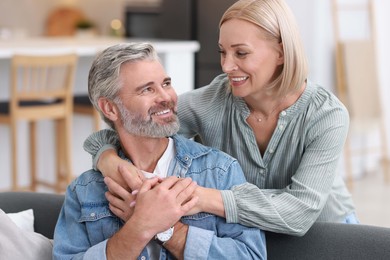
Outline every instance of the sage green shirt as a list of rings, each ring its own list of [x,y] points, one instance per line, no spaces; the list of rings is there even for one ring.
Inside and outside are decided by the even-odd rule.
[[[295,104],[280,113],[276,128],[263,157],[259,152],[253,131],[246,121],[250,113],[246,104],[241,98],[235,97],[228,91],[228,82],[226,76],[221,74],[210,85],[182,94],[179,98],[178,110],[181,126],[179,133],[188,137],[199,136],[205,145],[215,147],[237,158],[243,169],[248,183],[236,186],[231,190],[222,191],[222,195],[227,221],[260,228],[264,230],[295,235],[303,235],[315,221],[342,222],[348,214],[354,213],[353,202],[342,178],[337,170],[349,126],[349,115],[343,104],[331,93],[323,88],[308,81],[307,87]],[[92,154],[100,154],[108,144],[117,145],[116,134],[111,130],[103,130],[90,136],[85,143],[85,149]]]

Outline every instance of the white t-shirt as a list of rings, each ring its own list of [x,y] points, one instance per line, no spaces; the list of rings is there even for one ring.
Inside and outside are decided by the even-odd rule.
[[[175,151],[174,142],[172,138],[169,138],[169,142],[167,148],[162,156],[158,162],[153,172],[153,173],[142,171],[142,172],[146,178],[150,178],[157,177],[164,178],[167,176],[168,170],[170,163],[174,157],[175,153]],[[151,240],[147,245],[146,247],[150,256],[152,260],[158,260],[159,258],[160,251],[161,247],[153,240]]]

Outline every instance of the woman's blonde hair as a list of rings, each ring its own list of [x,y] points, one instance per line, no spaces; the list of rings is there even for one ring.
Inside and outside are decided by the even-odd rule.
[[[282,0],[239,0],[227,9],[220,20],[219,27],[225,22],[231,19],[239,19],[247,21],[260,27],[265,34],[267,39],[273,39],[282,44],[284,56],[284,62],[280,74],[276,76],[270,87],[280,95],[284,95],[301,87],[307,77],[308,71],[308,67],[303,45],[300,36],[297,24],[293,15],[286,3]]]

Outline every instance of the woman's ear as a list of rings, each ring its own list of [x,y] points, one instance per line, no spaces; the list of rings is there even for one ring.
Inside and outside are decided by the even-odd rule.
[[[113,101],[109,100],[106,98],[101,97],[98,101],[98,105],[100,108],[105,117],[112,121],[116,121],[119,117],[119,115],[117,107]]]
[[[280,65],[284,64],[284,55],[283,44],[281,41],[278,45],[277,51],[278,53],[277,59],[278,63],[278,65]]]

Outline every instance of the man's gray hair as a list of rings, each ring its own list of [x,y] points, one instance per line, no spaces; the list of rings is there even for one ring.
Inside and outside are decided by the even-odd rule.
[[[107,48],[97,55],[93,62],[89,72],[88,83],[88,89],[89,97],[94,107],[99,111],[100,115],[106,123],[113,127],[113,123],[104,116],[98,105],[99,98],[103,97],[115,102],[118,97],[118,93],[122,86],[122,83],[119,77],[122,64],[129,62],[135,62],[143,60],[159,60],[157,53],[150,43],[140,42],[136,42],[132,43],[124,43],[111,46]]]

